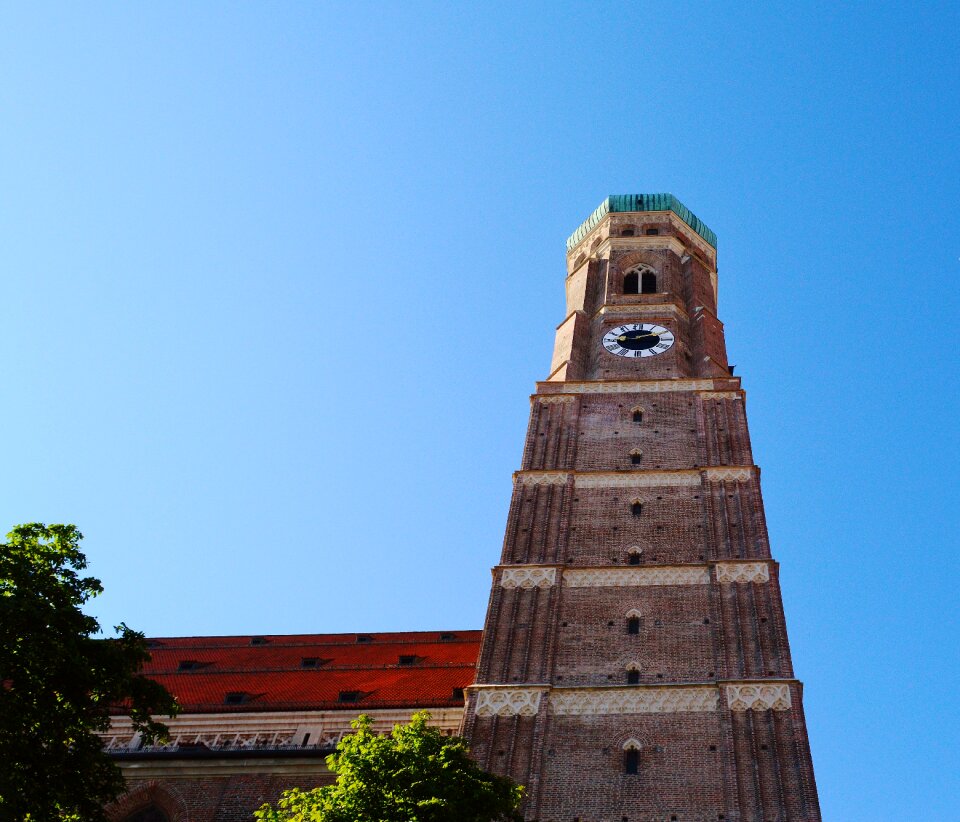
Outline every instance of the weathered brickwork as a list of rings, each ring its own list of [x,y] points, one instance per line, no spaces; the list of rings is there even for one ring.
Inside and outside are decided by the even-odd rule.
[[[294,784],[305,789],[329,783],[333,779],[322,765],[318,765],[314,774],[299,774],[259,772],[248,764],[244,773],[229,775],[203,775],[167,774],[144,778],[127,778],[128,790],[121,799],[107,808],[108,818],[119,822],[134,816],[140,811],[149,808],[161,810],[170,822],[250,822],[253,811],[266,802],[275,803],[283,791]]]
[[[543,821],[632,822],[666,819],[816,822],[820,817],[798,683],[794,678],[775,562],[771,558],[757,468],[753,463],[743,392],[727,365],[723,326],[717,317],[715,250],[672,212],[607,214],[568,254],[567,319],[560,325],[550,375],[532,398],[529,426],[510,506],[501,558],[494,578],[475,684],[469,691],[463,726],[482,765],[509,775],[527,787],[526,819]],[[643,322],[670,329],[676,342],[659,356],[615,356],[600,343],[610,328]],[[637,288],[633,271],[645,272],[652,293],[624,293]]]

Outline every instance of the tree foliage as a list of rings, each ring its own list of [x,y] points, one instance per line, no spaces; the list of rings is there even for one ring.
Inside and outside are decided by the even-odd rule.
[[[354,733],[343,738],[326,763],[337,778],[334,784],[306,791],[296,789],[285,791],[275,808],[265,804],[255,815],[260,822],[490,822],[494,820],[518,820],[522,788],[506,778],[486,773],[470,758],[465,739],[443,736],[438,729],[428,725],[429,712],[414,714],[409,725],[396,725],[390,735],[379,735],[373,731],[371,719],[364,714],[353,722]]]
[[[83,613],[80,607],[103,591],[99,579],[78,574],[88,565],[78,546],[83,536],[74,526],[33,523],[15,527],[0,548],[0,820],[43,822],[68,819],[103,820],[103,806],[123,791],[123,777],[94,732],[108,729],[111,709],[121,705],[147,740],[164,737],[167,728],[150,717],[176,713],[176,703],[163,686],[138,674],[149,655],[143,634],[120,624],[117,638],[97,639],[100,627],[96,619]]]

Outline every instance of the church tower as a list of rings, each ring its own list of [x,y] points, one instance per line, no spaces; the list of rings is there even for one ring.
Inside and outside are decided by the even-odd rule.
[[[501,560],[495,570],[475,684],[469,688],[463,728],[481,765],[526,785],[525,818],[542,822],[775,822],[813,822],[821,820],[802,705],[802,686],[793,674],[776,564],[771,556],[760,488],[760,471],[753,461],[740,382],[727,362],[723,326],[717,315],[716,235],[670,194],[609,196],[567,241],[566,318],[558,327],[550,374],[533,395],[521,469],[516,472]]]

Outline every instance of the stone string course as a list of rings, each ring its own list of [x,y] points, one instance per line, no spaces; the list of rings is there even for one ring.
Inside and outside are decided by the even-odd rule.
[[[711,580],[710,566],[695,566],[569,568],[561,569],[554,566],[525,565],[512,567],[502,567],[498,584],[505,589],[521,589],[548,588],[558,584],[558,578],[567,588],[665,586],[709,584]],[[715,564],[716,583],[764,583],[770,580],[769,563],[747,562],[725,562]]]
[[[509,686],[485,687],[481,685],[472,687],[474,714],[479,717],[504,716],[534,716],[544,707],[554,715],[610,715],[656,713],[663,714],[716,711],[723,707],[735,712],[772,710],[785,711],[792,707],[789,684],[780,681],[697,686],[574,688],[553,688],[542,686],[513,687]]]

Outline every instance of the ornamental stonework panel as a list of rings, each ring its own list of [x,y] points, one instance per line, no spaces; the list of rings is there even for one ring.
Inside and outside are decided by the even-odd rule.
[[[520,588],[525,589],[552,587],[556,582],[557,569],[555,567],[526,566],[514,568],[504,568],[500,577],[500,586],[506,589]]]
[[[593,715],[704,712],[716,711],[719,706],[719,693],[715,687],[636,687],[632,688],[574,689],[554,690],[549,697],[549,710],[556,715]]]
[[[770,580],[768,563],[744,563],[717,563],[716,568],[716,578],[718,583],[765,583]]]
[[[475,714],[479,717],[506,716],[532,716],[538,714],[542,693],[542,689],[520,688],[486,688],[480,687],[475,692],[476,701]]]
[[[567,481],[570,475],[568,472],[551,471],[541,471],[535,472],[526,471],[522,472],[517,472],[516,477],[523,485],[564,485]]]
[[[734,712],[772,710],[782,711],[790,709],[792,704],[789,686],[784,683],[752,683],[748,684],[729,684],[725,686],[727,706]]]
[[[742,466],[738,467],[712,467],[705,469],[706,478],[710,481],[731,481],[738,482],[750,480],[754,476],[753,467]]]
[[[574,485],[578,488],[629,488],[652,487],[697,486],[701,484],[699,473],[693,471],[675,472],[634,471],[622,473],[612,473],[602,472],[577,474]]]
[[[638,381],[576,382],[568,382],[564,384],[564,391],[571,393],[585,394],[604,393],[614,394],[619,393],[655,393],[685,391],[709,391],[715,388],[715,382],[711,380],[680,379],[673,381],[656,380]]]
[[[619,587],[642,586],[685,585],[707,584],[710,580],[709,569],[705,566],[676,566],[672,567],[573,569],[566,569],[563,574],[563,584],[569,587]]]

